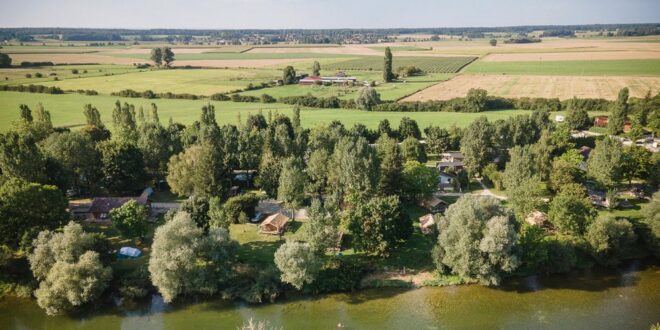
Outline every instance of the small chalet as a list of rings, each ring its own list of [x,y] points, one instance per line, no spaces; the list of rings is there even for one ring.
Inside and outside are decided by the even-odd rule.
[[[542,212],[538,211],[533,211],[525,218],[525,222],[526,222],[531,225],[539,226],[543,226],[548,220],[548,218],[546,214]]]
[[[439,171],[443,171],[450,168],[453,169],[462,169],[464,166],[464,157],[460,151],[448,151],[440,155],[441,159],[436,165]]]
[[[608,116],[597,116],[595,117],[594,118],[594,126],[601,127],[607,127],[608,123]]]
[[[422,232],[423,233],[427,235],[432,233],[435,222],[433,214],[429,213],[419,218],[420,224],[420,228]]]
[[[89,220],[102,221],[109,220],[110,212],[114,209],[122,206],[129,201],[134,200],[139,204],[143,205],[150,209],[150,202],[148,198],[153,192],[152,188],[148,188],[143,191],[141,195],[137,197],[97,197],[93,198],[86,217]]]
[[[282,213],[278,212],[267,217],[259,226],[260,230],[259,231],[264,234],[279,235],[283,234],[287,227],[290,219],[288,216]]]
[[[438,213],[444,211],[445,207],[446,209],[447,204],[446,202],[434,196],[425,200],[421,203],[421,207],[425,208],[434,213]]]

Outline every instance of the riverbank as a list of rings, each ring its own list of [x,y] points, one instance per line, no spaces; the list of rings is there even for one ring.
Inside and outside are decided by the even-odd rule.
[[[41,329],[46,328],[69,329],[201,329],[212,328],[233,329],[250,319],[270,321],[273,326],[285,329],[334,329],[339,322],[352,329],[494,328],[523,329],[569,328],[574,329],[649,329],[650,325],[660,321],[660,266],[640,261],[632,261],[617,269],[594,269],[572,272],[566,275],[534,276],[505,280],[500,287],[495,288],[472,285],[440,287],[423,287],[415,289],[395,288],[366,289],[353,293],[342,293],[311,296],[292,292],[273,304],[251,305],[235,301],[230,302],[215,298],[203,299],[184,299],[172,304],[164,304],[157,294],[143,302],[132,305],[109,305],[71,315],[49,317],[30,299],[6,298],[0,299],[0,323],[6,329]]]

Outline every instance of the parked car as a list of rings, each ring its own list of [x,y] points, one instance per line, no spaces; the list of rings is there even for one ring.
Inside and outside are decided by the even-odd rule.
[[[254,217],[253,216],[250,220],[250,222],[255,223],[259,222],[264,219],[264,214],[260,212],[257,212]]]

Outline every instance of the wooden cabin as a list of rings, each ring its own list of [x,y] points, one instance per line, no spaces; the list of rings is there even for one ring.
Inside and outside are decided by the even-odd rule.
[[[259,226],[259,231],[264,234],[279,235],[283,234],[287,227],[290,219],[288,216],[280,212],[278,212],[267,217]]]

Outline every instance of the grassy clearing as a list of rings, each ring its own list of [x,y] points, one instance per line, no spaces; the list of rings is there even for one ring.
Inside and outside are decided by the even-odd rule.
[[[186,93],[209,96],[215,93],[226,92],[233,90],[245,88],[249,83],[256,84],[270,81],[282,76],[279,70],[255,69],[175,69],[173,70],[157,70],[110,76],[103,76],[47,82],[42,84],[49,86],[57,86],[65,90],[92,89],[96,90],[100,93],[107,94],[125,89],[132,89],[138,91],[150,90],[157,92]]]
[[[552,75],[660,75],[660,60],[601,60],[597,61],[510,61],[494,62],[478,61],[465,68],[464,72],[469,73],[510,74],[529,74]]]
[[[19,104],[26,104],[34,109],[40,101],[50,113],[55,126],[72,126],[84,124],[84,117],[82,111],[84,104],[90,103],[98,108],[106,125],[111,126],[112,111],[115,101],[128,102],[148,109],[152,102],[158,105],[160,118],[165,123],[170,116],[176,121],[185,124],[190,124],[199,118],[201,107],[210,101],[204,100],[168,100],[162,99],[152,100],[137,98],[123,98],[107,96],[89,96],[74,94],[55,95],[12,92],[0,92],[0,131],[5,131],[11,128],[11,123],[19,118]],[[475,113],[425,112],[369,112],[356,110],[334,109],[303,109],[301,116],[302,123],[307,127],[312,127],[318,124],[325,124],[337,119],[341,120],[348,128],[357,123],[361,123],[372,129],[377,128],[379,121],[383,119],[387,119],[396,127],[403,117],[409,117],[416,120],[421,128],[426,127],[431,124],[443,127],[449,127],[454,124],[460,127],[464,127],[480,116],[485,116],[492,120],[505,119],[511,116],[531,113],[524,110],[506,110]],[[239,114],[243,121],[250,114],[272,110],[289,116],[293,114],[292,106],[278,103],[269,104],[257,103],[209,102],[216,107],[216,117],[219,123],[237,123]]]
[[[393,68],[404,66],[415,66],[426,72],[441,73],[455,73],[475,59],[475,57],[402,57],[398,56],[393,58]],[[336,63],[329,66],[328,69],[333,70],[367,70],[382,71],[383,67],[383,58],[374,56],[367,56],[359,58]]]

